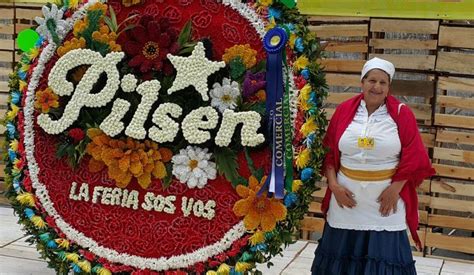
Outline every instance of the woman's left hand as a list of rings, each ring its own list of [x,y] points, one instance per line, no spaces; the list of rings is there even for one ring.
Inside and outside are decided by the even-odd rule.
[[[399,194],[403,187],[406,181],[401,181],[399,182],[394,182],[383,191],[380,195],[377,200],[378,201],[380,205],[379,212],[380,212],[382,216],[389,216],[392,212],[396,214],[399,195]]]

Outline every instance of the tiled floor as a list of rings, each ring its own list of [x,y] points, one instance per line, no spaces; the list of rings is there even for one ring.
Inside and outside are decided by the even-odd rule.
[[[41,275],[54,275],[53,270],[47,268],[46,262],[39,258],[39,254],[34,247],[31,246],[26,242],[20,227],[17,223],[17,217],[13,216],[13,209],[5,207],[0,207],[0,275],[24,275],[28,274]],[[315,249],[317,245],[314,243],[303,241],[299,241],[284,250],[282,257],[277,257],[272,260],[274,265],[269,269],[264,265],[259,265],[259,270],[263,271],[263,275],[273,275],[277,274],[288,275],[301,275],[310,274],[310,269]],[[474,275],[474,265],[438,259],[415,257],[417,271],[419,275],[441,275],[470,274]]]

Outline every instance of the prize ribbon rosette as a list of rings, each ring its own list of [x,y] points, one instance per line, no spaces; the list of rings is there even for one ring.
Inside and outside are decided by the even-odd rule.
[[[34,243],[58,274],[78,273],[111,274],[242,274],[256,271],[256,264],[266,262],[295,240],[299,224],[311,201],[323,156],[322,137],[327,122],[320,106],[326,92],[323,72],[315,62],[320,54],[319,44],[304,24],[305,18],[299,14],[292,0],[239,1],[185,0],[112,0],[107,2],[64,0],[42,7],[43,17],[36,17],[38,40],[24,52],[10,81],[9,108],[5,119],[8,153],[5,157],[8,195],[19,218]]]

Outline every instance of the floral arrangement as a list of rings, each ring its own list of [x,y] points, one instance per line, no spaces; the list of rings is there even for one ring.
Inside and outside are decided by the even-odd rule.
[[[39,38],[35,47],[24,53],[10,81],[9,108],[5,120],[8,151],[5,180],[13,207],[34,243],[58,274],[77,273],[185,274],[189,272],[212,274],[242,274],[249,271],[257,273],[256,264],[268,262],[282,251],[282,245],[293,243],[300,222],[309,205],[324,153],[321,142],[327,122],[320,106],[327,93],[323,73],[316,61],[320,54],[319,43],[301,22],[306,22],[291,1],[182,1],[141,2],[112,0],[107,2],[90,1],[66,1],[43,6],[43,18],[37,18]],[[284,43],[281,57],[284,97],[286,140],[285,186],[281,197],[270,187],[276,137],[268,128],[272,125],[268,106],[272,96],[269,84],[268,52],[263,45],[266,33],[275,28],[283,29],[288,41]]]

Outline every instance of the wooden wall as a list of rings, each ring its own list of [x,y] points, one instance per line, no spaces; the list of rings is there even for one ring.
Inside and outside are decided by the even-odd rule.
[[[474,254],[474,238],[471,237],[474,230],[474,221],[472,217],[474,210],[474,98],[474,26],[462,21],[418,20],[353,17],[332,17],[310,16],[311,30],[324,42],[326,55],[321,61],[327,73],[326,78],[329,88],[329,95],[325,103],[325,108],[329,118],[338,104],[358,93],[360,89],[360,72],[365,61],[376,56],[393,62],[397,71],[392,85],[393,93],[410,106],[415,113],[423,139],[437,172],[436,176],[429,180],[425,180],[418,190],[420,205],[419,211],[420,221],[419,234],[425,246],[425,252],[416,254],[434,257],[432,252],[436,249],[446,250],[468,254]],[[313,194],[314,201],[310,206],[310,212],[303,221],[302,238],[310,238],[310,232],[321,232],[324,224],[319,205],[327,187],[324,182],[318,184],[323,188]]]

